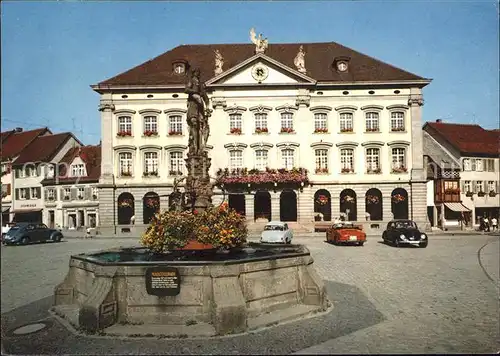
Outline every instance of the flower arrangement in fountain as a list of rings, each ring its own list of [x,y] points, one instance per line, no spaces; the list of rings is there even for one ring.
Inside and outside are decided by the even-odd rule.
[[[319,195],[317,200],[315,201],[320,205],[324,205],[328,204],[329,200],[327,196],[325,195]]]
[[[380,201],[378,196],[374,195],[367,195],[366,198],[366,203],[369,204],[378,204],[379,202]]]
[[[151,224],[141,238],[141,243],[155,253],[163,253],[174,249],[183,248],[189,242],[194,240],[203,244],[209,244],[216,248],[229,249],[242,246],[246,241],[248,233],[245,218],[232,209],[225,202],[219,206],[211,207],[202,212],[192,211],[166,211],[156,214],[152,220]]]
[[[219,169],[217,176],[220,184],[255,184],[278,183],[308,183],[307,170],[302,168],[294,168],[290,170],[282,169],[272,169],[266,168],[265,172],[254,169],[249,170],[245,168],[231,171],[226,168],[225,170]]]
[[[398,204],[405,201],[405,197],[402,195],[398,193],[399,194],[396,194],[392,197],[392,201],[396,204]]]

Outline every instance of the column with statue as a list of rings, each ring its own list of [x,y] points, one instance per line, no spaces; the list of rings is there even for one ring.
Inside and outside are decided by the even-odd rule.
[[[212,205],[213,188],[210,180],[209,171],[211,164],[211,160],[208,156],[207,147],[207,142],[210,132],[209,121],[212,111],[209,107],[209,99],[204,86],[200,79],[200,73],[199,69],[192,69],[188,76],[185,91],[188,95],[187,108],[187,122],[189,130],[188,152],[186,162],[186,167],[188,171],[186,182],[186,188],[187,204],[192,210],[203,211]]]

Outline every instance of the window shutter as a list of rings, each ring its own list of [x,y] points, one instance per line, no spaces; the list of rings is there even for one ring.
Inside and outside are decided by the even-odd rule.
[[[38,187],[36,188],[37,192],[37,196],[40,200],[41,196],[41,191],[42,193],[41,189],[43,188],[40,187]]]
[[[7,188],[6,189],[7,195],[11,195],[11,184],[7,184]]]
[[[471,188],[472,192],[475,193],[477,192],[477,184],[475,180],[472,180],[471,183],[472,187]]]
[[[461,181],[460,190],[461,192],[465,192],[465,182],[463,181]]]
[[[75,188],[71,188],[71,200],[76,200],[77,196],[77,189]]]
[[[19,178],[19,172],[20,174],[19,169],[16,168],[15,171],[15,177],[18,178]]]
[[[15,199],[18,200],[19,200],[19,188],[15,189]]]
[[[499,191],[499,181],[496,181],[495,184],[495,192],[498,193]]]
[[[48,188],[45,188],[44,191],[44,200],[47,200],[48,198]]]
[[[86,187],[85,190],[85,198],[86,200],[90,200],[91,198],[91,189],[90,187]]]

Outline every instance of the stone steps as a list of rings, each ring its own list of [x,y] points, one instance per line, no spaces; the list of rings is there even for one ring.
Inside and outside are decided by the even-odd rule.
[[[272,326],[280,323],[280,324],[287,321],[296,320],[318,310],[317,306],[300,304],[289,308],[278,310],[268,313],[263,314],[256,317],[250,318],[247,321],[248,329],[251,330]]]

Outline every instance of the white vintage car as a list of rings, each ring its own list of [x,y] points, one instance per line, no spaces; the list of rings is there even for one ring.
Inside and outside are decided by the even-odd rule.
[[[265,225],[263,233],[262,231],[260,242],[263,243],[283,243],[290,244],[293,238],[293,231],[289,228],[287,223],[278,221],[271,221]]]

